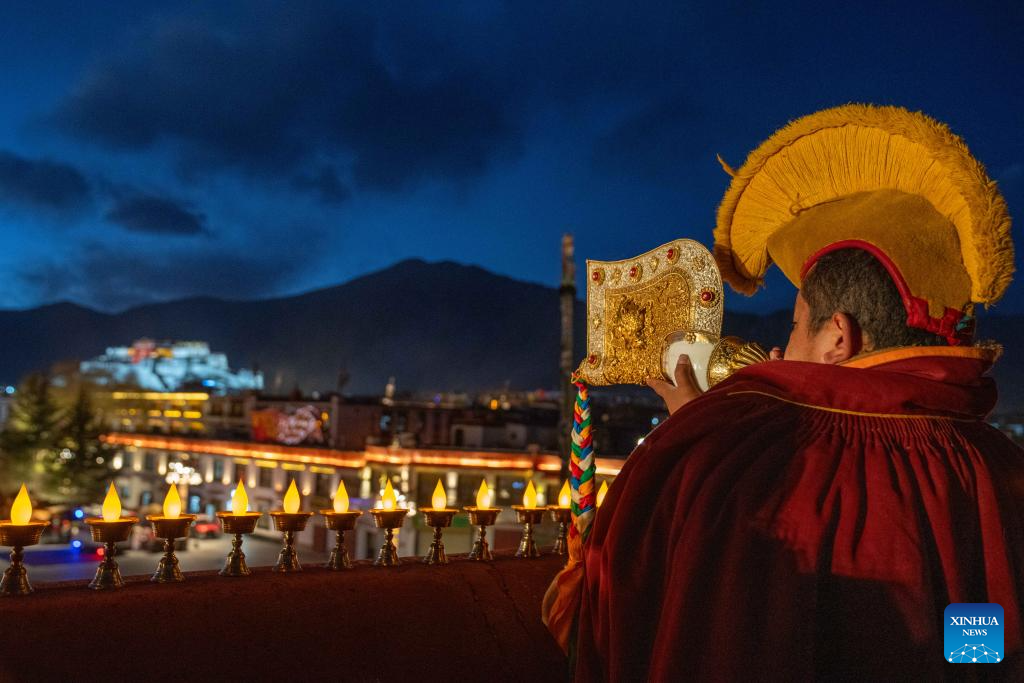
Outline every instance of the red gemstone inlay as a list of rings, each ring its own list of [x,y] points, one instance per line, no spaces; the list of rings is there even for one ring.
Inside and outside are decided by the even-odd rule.
[[[595,363],[597,359],[597,358],[595,354],[591,354],[588,359],[590,363]]]
[[[701,292],[701,297],[702,301],[707,302],[711,302],[714,298],[714,293],[706,290]]]
[[[592,280],[596,282],[597,281],[599,281],[600,277],[600,273],[596,271],[592,274]]]
[[[636,277],[637,273],[637,268],[638,267],[634,266],[629,270],[630,277]]]
[[[668,250],[667,254],[667,258],[669,259],[673,259],[675,255],[675,251],[674,248]]]

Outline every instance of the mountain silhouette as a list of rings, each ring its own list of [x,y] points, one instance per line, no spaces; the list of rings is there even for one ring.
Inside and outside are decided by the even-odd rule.
[[[203,297],[146,305],[110,315],[71,303],[58,303],[27,310],[0,310],[0,382],[13,384],[30,371],[47,369],[55,363],[96,357],[109,346],[125,345],[144,336],[159,340],[205,340],[214,351],[226,353],[233,368],[258,366],[264,373],[267,392],[287,393],[297,386],[306,392],[336,390],[339,374],[347,375],[346,393],[380,394],[390,376],[396,377],[399,391],[474,391],[503,388],[524,389],[557,387],[560,329],[558,289],[498,275],[477,267],[448,262],[428,263],[414,258],[336,286],[287,297],[253,301],[237,301]],[[723,332],[759,341],[766,347],[785,344],[791,318],[787,310],[764,315],[727,312]],[[1024,390],[1017,381],[1024,367],[1011,349],[997,365],[1002,410],[1024,405]],[[980,328],[983,335],[1007,343],[1024,336],[1024,316],[985,316]],[[585,345],[585,303],[577,300],[575,358],[583,358]]]

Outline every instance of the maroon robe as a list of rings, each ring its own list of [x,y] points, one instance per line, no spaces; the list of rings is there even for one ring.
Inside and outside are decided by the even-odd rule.
[[[1024,591],[1024,452],[983,420],[997,400],[994,382],[983,374],[992,363],[980,349],[928,351],[919,349],[879,354],[857,367],[778,361],[748,367],[678,411],[651,433],[630,457],[598,513],[587,547],[577,643],[576,680],[807,680],[812,679],[915,680],[978,675],[1011,678],[1024,674],[1021,616]],[[1005,662],[982,665],[947,664],[943,656],[943,611],[951,602],[997,602],[1005,609]]]

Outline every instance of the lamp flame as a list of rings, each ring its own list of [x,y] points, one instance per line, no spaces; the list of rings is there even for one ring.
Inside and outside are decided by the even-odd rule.
[[[447,506],[447,496],[439,477],[437,484],[433,493],[431,502],[434,509],[445,509]]]
[[[562,508],[566,508],[570,507],[571,501],[571,493],[568,479],[567,478],[560,491],[558,498],[558,506]]]
[[[532,479],[528,484],[523,496],[523,506],[532,509],[537,507],[537,494]]]
[[[387,480],[381,499],[383,509],[392,510],[396,508],[397,502],[390,480]]]
[[[596,506],[600,507],[604,501],[606,495],[608,491],[608,485],[607,481],[604,481],[601,486],[598,492],[596,499]]]
[[[232,495],[232,514],[245,514],[248,510],[248,497],[241,479],[240,479],[236,488]]]
[[[163,509],[164,517],[171,518],[179,518],[181,511],[181,501],[176,484],[171,484],[163,504]]]
[[[343,480],[339,479],[339,484],[333,502],[333,508],[335,512],[340,513],[348,512],[349,508],[349,497]]]
[[[120,518],[122,507],[119,497],[112,482],[108,489],[106,496],[102,505],[102,517],[105,522],[111,522],[116,521]]]
[[[32,512],[31,504],[26,487],[23,483],[15,499],[11,509],[11,520],[13,524],[20,525],[28,524],[31,520]]]
[[[289,514],[293,514],[299,512],[300,502],[300,497],[294,479],[292,479],[283,500],[284,511]]]
[[[476,499],[477,507],[484,509],[488,508],[490,504],[490,492],[487,485],[486,480],[482,480],[481,485],[478,491]]]

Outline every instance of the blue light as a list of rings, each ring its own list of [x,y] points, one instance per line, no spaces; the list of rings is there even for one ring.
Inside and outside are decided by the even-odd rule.
[[[652,425],[654,425],[655,426],[659,424],[659,418],[657,417],[652,417],[651,421]]]
[[[76,539],[71,542],[71,544],[72,548],[76,549],[80,549],[82,546],[82,542]]]
[[[202,381],[202,385],[205,387],[214,387],[216,386],[216,382],[214,380],[210,379],[206,379]]]
[[[75,509],[74,513],[74,517],[77,519],[82,519],[84,516],[84,512],[83,510],[79,508],[80,509]]]
[[[8,394],[14,394],[15,392],[15,387],[10,385],[6,386],[5,391]]]

